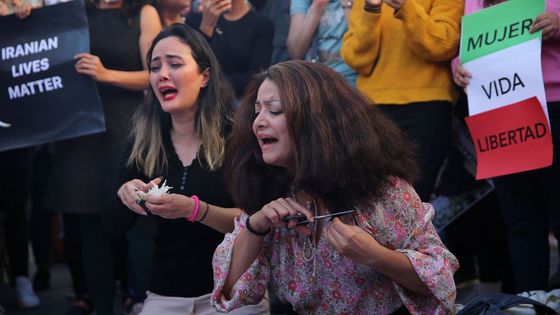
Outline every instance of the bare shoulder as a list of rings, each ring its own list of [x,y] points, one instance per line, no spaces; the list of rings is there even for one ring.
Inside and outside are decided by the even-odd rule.
[[[142,7],[141,12],[141,20],[143,20],[145,21],[146,19],[151,20],[158,20],[159,18],[159,16],[156,8],[153,6],[149,4],[146,4]]]
[[[140,14],[140,22],[141,32],[144,33],[150,37],[150,40],[161,31],[162,27],[158,12],[155,7],[149,4],[145,4],[142,8]]]

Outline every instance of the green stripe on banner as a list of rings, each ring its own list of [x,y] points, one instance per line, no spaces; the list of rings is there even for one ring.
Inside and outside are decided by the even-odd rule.
[[[460,56],[462,65],[467,62],[506,48],[528,41],[534,38],[540,38],[541,32],[530,34],[529,29],[532,23],[537,16],[545,11],[545,0],[511,0],[474,13],[466,15],[462,18],[462,30]]]

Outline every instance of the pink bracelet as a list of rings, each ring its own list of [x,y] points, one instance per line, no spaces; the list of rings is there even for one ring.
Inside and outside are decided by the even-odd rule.
[[[199,212],[200,208],[200,201],[197,195],[192,195],[191,197],[194,201],[194,207],[191,216],[190,216],[186,219],[191,222],[195,222],[195,220]]]

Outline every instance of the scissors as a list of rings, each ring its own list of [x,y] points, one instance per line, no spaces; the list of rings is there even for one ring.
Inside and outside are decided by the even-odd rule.
[[[306,225],[310,223],[306,216],[305,215],[300,213],[300,214],[289,216],[284,217],[283,220],[285,223],[289,223],[292,220],[297,220],[297,222],[296,226],[302,225]],[[347,211],[343,211],[316,216],[314,218],[315,220],[327,218],[332,218],[352,213],[353,213],[357,210],[345,210]]]

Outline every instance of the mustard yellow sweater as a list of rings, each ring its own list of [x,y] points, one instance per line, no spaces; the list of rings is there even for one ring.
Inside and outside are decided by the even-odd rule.
[[[463,11],[463,0],[406,0],[405,4],[396,12],[383,2],[381,13],[370,13],[364,10],[365,0],[356,0],[350,15],[348,31],[344,36],[341,54],[346,63],[359,73],[356,83],[357,88],[372,99],[377,104],[405,104],[415,102],[434,101],[438,100],[456,102],[457,92],[452,82],[450,67],[450,60],[458,54],[460,34],[460,22]]]

